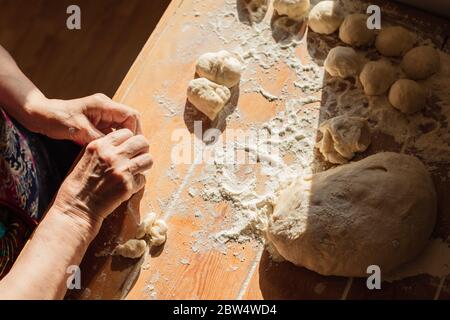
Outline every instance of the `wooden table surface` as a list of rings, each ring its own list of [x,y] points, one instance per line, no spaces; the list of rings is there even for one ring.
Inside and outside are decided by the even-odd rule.
[[[424,275],[384,284],[382,290],[377,292],[366,290],[364,279],[351,279],[339,277],[325,277],[288,263],[273,263],[260,243],[231,244],[226,254],[214,249],[194,253],[191,247],[194,240],[193,233],[200,231],[210,234],[230,212],[230,206],[225,202],[213,205],[217,215],[206,217],[208,223],[200,222],[194,218],[195,209],[205,204],[201,197],[188,195],[188,190],[198,177],[202,168],[202,164],[172,165],[171,154],[173,143],[171,137],[175,129],[189,133],[189,114],[185,113],[187,83],[193,78],[196,58],[203,53],[226,49],[233,50],[238,44],[232,42],[224,44],[213,31],[205,38],[199,38],[198,28],[213,13],[231,0],[205,0],[200,2],[193,0],[173,0],[159,24],[145,46],[113,99],[134,107],[142,114],[144,134],[149,138],[155,163],[148,175],[145,191],[121,206],[105,223],[99,236],[89,250],[82,264],[83,290],[70,292],[68,298],[97,299],[216,299],[301,299],[384,298],[450,298],[450,279],[439,279]],[[150,211],[155,211],[167,220],[170,229],[167,243],[159,250],[152,250],[147,258],[136,261],[107,255],[115,245],[133,237],[141,216]],[[250,123],[264,123],[285,106],[283,101],[268,101],[260,93],[241,91],[238,106],[241,116],[239,123],[227,123],[227,128],[238,128]],[[430,34],[437,45],[443,45],[448,31],[448,24],[411,9],[401,9],[417,18],[428,22]],[[263,71],[256,71],[265,88],[271,92],[278,94],[285,84],[294,82],[287,66],[277,66],[276,81],[271,81]],[[308,52],[307,41],[302,41],[296,50],[301,61],[307,63],[312,60]],[[175,180],[169,179],[166,173],[174,170],[180,178]],[[242,23],[236,18],[232,21],[238,33]],[[394,4],[378,1],[384,8],[396,8]],[[180,214],[179,209],[181,204],[188,209]],[[170,101],[162,104],[158,97],[163,97]],[[161,199],[165,200],[165,206],[161,206]],[[266,16],[273,15],[270,9]],[[174,108],[168,111],[167,104]]]

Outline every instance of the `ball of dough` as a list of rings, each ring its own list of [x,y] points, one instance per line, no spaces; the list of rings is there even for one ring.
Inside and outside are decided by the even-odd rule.
[[[117,246],[116,247],[113,252],[114,255],[119,255],[123,257],[128,258],[134,259],[142,257],[142,256],[145,252],[147,244],[144,240],[140,240],[132,239],[125,243]]]
[[[417,158],[408,155],[388,152],[374,155],[357,162],[340,166],[305,178],[300,177],[286,189],[282,191],[269,220],[267,235],[269,240],[283,257],[296,265],[305,267],[320,274],[351,277],[367,277],[366,268],[371,265],[378,265],[384,274],[417,256],[427,243],[435,225],[437,207],[436,192],[431,178],[425,167]]]
[[[406,79],[400,79],[395,82],[392,86],[389,93],[389,100],[392,106],[402,112],[407,114],[411,114],[419,111],[425,107],[427,95],[425,90],[416,82],[412,80]]]
[[[355,50],[353,48],[347,47],[338,46],[330,50],[324,64],[325,69],[331,76],[336,77],[345,78],[358,75],[361,67],[361,61]]]
[[[436,73],[440,67],[440,59],[439,54],[437,50],[430,46],[422,46],[411,49],[403,58],[402,68],[406,75],[410,78],[416,80],[420,80],[425,79]]]
[[[328,1],[322,1],[313,7],[309,14],[308,23],[310,28],[315,32],[321,34],[332,34],[338,29],[341,24],[343,20],[343,14],[337,3],[334,1],[326,0]]]
[[[294,20],[302,20],[307,15],[310,8],[310,0],[274,0],[273,6],[279,15],[286,15],[290,18]]]
[[[190,102],[199,110],[207,116],[213,121],[229,100],[231,96],[230,90],[225,86],[217,84],[205,78],[199,78],[190,81],[187,91],[187,97]]]
[[[386,60],[380,60],[378,61],[371,61],[366,63],[360,75],[360,80],[363,87],[366,95],[381,95],[387,92],[390,87],[395,80],[395,72],[393,67],[391,63]]]
[[[323,135],[321,140],[318,143],[319,150],[327,161],[334,164],[342,164],[346,163],[353,158],[356,152],[362,152],[367,149],[371,142],[371,133],[366,119],[358,117],[343,115],[327,120],[320,125],[319,129]]]
[[[151,227],[153,226],[156,220],[157,215],[153,211],[146,216],[138,227],[137,231],[136,236],[137,239],[141,239],[145,237],[146,235],[150,234]]]
[[[376,39],[375,45],[377,49],[382,55],[390,57],[403,56],[407,52],[413,47],[415,41],[415,37],[413,33],[404,28],[400,26],[390,26],[382,29],[378,35]]]
[[[151,245],[156,246],[160,246],[164,243],[166,242],[168,229],[167,224],[162,220],[156,220],[154,224],[151,228],[150,231],[151,241]]]
[[[239,83],[243,67],[243,61],[239,56],[224,50],[213,53],[206,53],[199,57],[196,66],[196,73],[200,76],[218,84],[223,85],[229,88],[233,87]]]
[[[368,17],[364,14],[351,14],[346,17],[340,27],[339,34],[339,38],[345,43],[349,45],[357,47],[370,45],[374,41],[375,37],[375,31],[367,28],[367,19]]]

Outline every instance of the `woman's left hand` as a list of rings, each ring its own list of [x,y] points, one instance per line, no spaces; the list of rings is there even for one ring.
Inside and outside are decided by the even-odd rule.
[[[27,110],[30,116],[25,121],[21,121],[29,130],[40,133],[54,139],[62,139],[71,140],[81,145],[84,145],[109,133],[115,129],[126,128],[130,130],[135,134],[141,134],[141,127],[138,112],[127,106],[113,101],[108,97],[102,94],[94,94],[94,95],[78,99],[69,100],[41,99],[28,106]]]

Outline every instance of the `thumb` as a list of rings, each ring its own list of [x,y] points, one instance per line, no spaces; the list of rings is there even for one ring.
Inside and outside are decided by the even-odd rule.
[[[80,118],[78,134],[75,138],[74,141],[77,143],[81,145],[85,145],[104,136],[104,134],[95,127],[86,117],[81,117],[83,118]]]

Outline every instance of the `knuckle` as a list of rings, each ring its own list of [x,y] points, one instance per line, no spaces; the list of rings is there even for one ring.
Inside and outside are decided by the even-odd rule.
[[[93,140],[95,141],[91,141],[86,147],[86,151],[92,154],[93,153],[98,153],[98,152],[100,148],[100,142],[99,144],[98,140]]]
[[[105,94],[101,93],[97,93],[92,96],[92,97],[95,101],[100,102],[104,102],[109,101],[109,96],[108,98]]]

